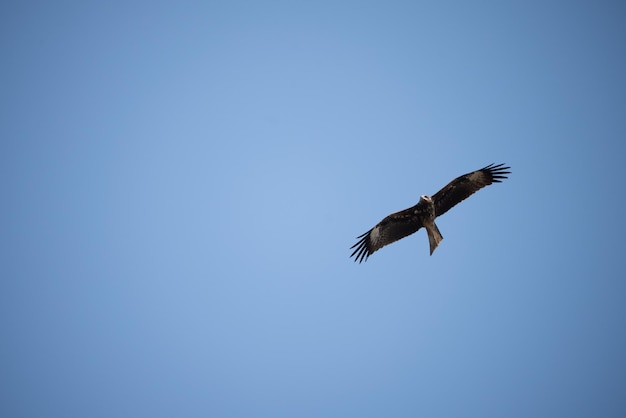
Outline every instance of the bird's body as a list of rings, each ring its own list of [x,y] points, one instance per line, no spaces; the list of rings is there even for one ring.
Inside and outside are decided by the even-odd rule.
[[[435,222],[435,218],[442,215],[454,206],[480,189],[495,182],[500,182],[511,172],[505,171],[511,167],[503,167],[503,164],[495,165],[491,164],[479,170],[459,176],[431,197],[423,195],[415,206],[392,214],[386,217],[373,228],[356,239],[360,240],[350,248],[356,248],[350,257],[355,256],[355,260],[361,262],[367,259],[371,254],[384,246],[417,232],[422,226],[426,229],[429,240],[431,256],[443,238]]]
[[[436,211],[434,203],[431,197],[424,195],[422,195],[416,207],[422,207],[422,210],[417,212],[421,214],[421,220],[424,227],[426,229],[429,240],[430,254],[431,255],[443,239],[443,237],[435,223]]]

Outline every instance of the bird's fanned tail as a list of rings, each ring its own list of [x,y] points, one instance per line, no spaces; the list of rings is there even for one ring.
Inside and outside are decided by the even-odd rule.
[[[430,250],[431,257],[433,253],[443,239],[443,237],[440,232],[436,224],[433,221],[432,225],[427,225],[425,226],[429,240]]]

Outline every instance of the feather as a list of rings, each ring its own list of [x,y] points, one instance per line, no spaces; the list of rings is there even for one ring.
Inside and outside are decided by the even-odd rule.
[[[457,177],[440,190],[432,197],[435,205],[436,216],[441,216],[457,204],[464,200],[482,188],[493,183],[498,183],[507,178],[505,175],[511,172],[505,171],[511,167],[503,167],[504,164],[497,165],[491,164],[481,169]]]
[[[374,227],[367,232],[357,237],[360,240],[349,249],[356,248],[351,255],[351,257],[356,255],[355,261],[361,262],[366,260],[372,253],[385,246],[412,234],[416,232],[423,226],[421,222],[421,214],[416,204],[415,206],[387,216]]]

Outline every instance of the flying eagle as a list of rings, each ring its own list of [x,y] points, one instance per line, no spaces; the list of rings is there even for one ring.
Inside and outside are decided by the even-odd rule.
[[[431,197],[423,194],[418,203],[413,207],[391,214],[386,217],[373,228],[358,237],[359,241],[350,248],[356,248],[350,257],[355,256],[355,261],[363,262],[373,253],[381,248],[416,232],[422,227],[426,229],[430,245],[430,256],[443,239],[434,219],[442,215],[459,203],[467,198],[480,189],[493,183],[498,183],[507,178],[506,174],[510,174],[509,167],[504,167],[504,164],[491,164],[481,169],[457,177]]]

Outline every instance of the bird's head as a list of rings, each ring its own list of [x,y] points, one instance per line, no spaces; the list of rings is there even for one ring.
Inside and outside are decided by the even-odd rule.
[[[421,195],[421,200],[423,200],[429,203],[432,203],[432,198],[429,196],[425,195]]]

